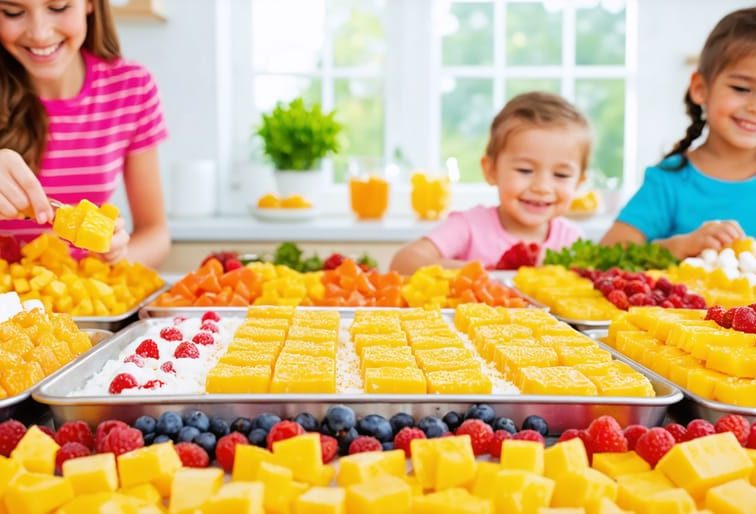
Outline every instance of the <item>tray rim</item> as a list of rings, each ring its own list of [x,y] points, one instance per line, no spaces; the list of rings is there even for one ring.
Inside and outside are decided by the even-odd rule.
[[[634,365],[642,370],[646,374],[653,377],[657,381],[665,383],[677,389],[687,398],[699,404],[704,407],[715,411],[733,413],[748,416],[756,417],[756,407],[746,407],[729,404],[704,398],[691,392],[686,388],[670,380],[622,353],[614,348],[599,340],[600,337],[607,337],[608,333],[604,334],[604,329],[598,329],[584,331],[584,333],[593,339],[606,350],[610,352],[616,358],[630,365]]]

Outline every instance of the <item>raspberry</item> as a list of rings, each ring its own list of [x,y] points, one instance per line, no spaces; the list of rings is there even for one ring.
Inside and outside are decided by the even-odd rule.
[[[539,442],[545,445],[545,441],[543,437],[540,433],[533,430],[521,430],[512,437],[512,439],[517,440],[523,440],[530,441]]]
[[[97,453],[105,453],[110,451],[107,437],[112,430],[118,428],[130,428],[127,424],[118,420],[107,420],[100,423],[97,427],[95,433],[95,448]]]
[[[238,444],[245,445],[249,444],[248,438],[238,432],[232,432],[218,439],[216,447],[216,459],[221,467],[228,473],[232,472],[235,453],[235,446]]]
[[[133,363],[138,367],[143,368],[145,363],[144,362],[144,358],[138,355],[134,354],[131,355],[124,359],[124,363]]]
[[[114,377],[109,387],[110,394],[119,394],[125,389],[129,389],[133,388],[138,387],[138,383],[133,375],[126,373],[120,373]]]
[[[321,453],[323,464],[326,464],[330,462],[337,456],[338,452],[338,441],[333,437],[324,434],[320,434]]]
[[[204,345],[211,345],[215,343],[214,338],[212,334],[208,332],[198,332],[192,339],[193,343]]]
[[[479,419],[467,419],[457,429],[455,433],[457,436],[466,434],[470,436],[472,448],[475,455],[487,454],[490,450],[493,433],[491,426]]]
[[[597,289],[606,296],[614,290],[612,279],[602,279],[594,284],[595,289]]]
[[[736,310],[735,308],[731,308],[726,311],[722,318],[721,326],[724,328],[731,328],[733,320]]]
[[[687,293],[687,286],[683,284],[673,284],[670,290],[670,295],[675,295],[682,299],[683,298],[684,298]]]
[[[730,432],[734,434],[741,446],[745,446],[747,444],[750,431],[750,426],[747,420],[743,417],[739,415],[729,414],[718,419],[714,426],[717,433]]]
[[[180,459],[184,467],[201,468],[209,467],[209,458],[207,452],[197,444],[189,442],[182,442],[175,445],[174,448]]]
[[[568,441],[568,440],[579,437],[579,432],[581,432],[577,429],[568,429],[561,434],[557,441],[558,442]]]
[[[663,428],[654,427],[640,437],[637,441],[635,448],[636,453],[654,467],[658,462],[675,444],[675,440],[673,436]]]
[[[185,341],[178,345],[174,353],[174,358],[188,358],[195,359],[199,358],[199,351],[194,343],[188,342]]]
[[[756,423],[753,423],[750,429],[748,440],[746,446],[747,448],[752,449],[756,449]]]
[[[669,423],[664,428],[674,437],[676,442],[678,443],[686,441],[686,434],[687,432],[686,428],[679,424],[673,423]]]
[[[748,333],[756,333],[756,311],[747,307],[737,307],[733,316],[731,327],[736,330]]]
[[[721,326],[723,322],[723,318],[726,313],[726,309],[720,306],[713,306],[708,309],[704,320],[712,320]]]
[[[596,439],[598,435],[608,431],[611,432],[617,432],[622,433],[622,428],[613,416],[604,415],[597,418],[591,422],[587,430],[593,439]]]
[[[161,380],[157,379],[152,379],[154,380],[150,380],[144,384],[141,388],[142,389],[150,389],[148,390],[162,388],[165,384],[166,383]]]
[[[219,315],[216,312],[212,311],[207,311],[202,315],[201,320],[203,322],[210,321],[219,322],[221,319]]]
[[[173,318],[173,323],[174,325],[178,325],[182,323],[188,319],[187,317],[183,316],[177,316]]]
[[[646,282],[642,280],[632,280],[625,285],[624,291],[628,297],[638,293],[648,294],[650,292],[650,288]]]
[[[57,443],[62,447],[65,443],[74,442],[79,443],[92,451],[95,447],[95,440],[91,429],[87,423],[83,421],[65,422],[59,429],[54,438]]]
[[[267,446],[268,450],[272,450],[273,443],[277,441],[288,439],[305,433],[304,428],[298,423],[285,420],[277,423],[271,428],[267,436]]]
[[[705,436],[712,435],[716,433],[714,426],[709,421],[701,419],[693,419],[687,426],[687,431],[685,435],[685,440],[688,441]]]
[[[26,434],[26,429],[25,425],[18,421],[13,419],[8,420],[0,423],[0,456],[9,457],[11,453],[21,439]]]
[[[672,304],[674,308],[683,308],[683,301],[681,297],[675,294],[671,294],[667,297],[667,301],[671,303]]]
[[[404,427],[398,432],[394,438],[394,449],[402,449],[407,457],[411,457],[411,440],[416,439],[426,439],[425,433],[418,428],[410,427]]]
[[[489,452],[492,457],[499,458],[501,455],[502,445],[503,441],[508,440],[512,438],[512,434],[505,430],[496,430],[493,434],[490,444]]]
[[[672,285],[666,277],[660,277],[655,284],[655,288],[659,290],[667,296],[671,291]]]
[[[634,450],[638,439],[647,432],[648,432],[648,428],[642,425],[636,425],[628,425],[624,430],[624,434],[627,441],[629,450]]]
[[[621,277],[614,277],[612,280],[612,285],[615,290],[622,290],[624,293],[624,288],[625,288],[628,282],[623,278]]]
[[[142,447],[144,446],[143,436],[141,432],[137,429],[129,427],[122,428],[118,427],[111,430],[107,436],[107,444],[108,450],[117,456]]]
[[[348,454],[352,454],[376,451],[382,451],[382,445],[377,439],[371,436],[359,436],[350,443],[348,450]]]
[[[614,304],[618,309],[623,310],[628,310],[630,305],[626,294],[621,290],[612,290],[607,296],[607,300]]]
[[[56,435],[54,431],[49,427],[45,425],[36,425],[40,431],[41,431],[47,435],[54,440],[56,439]]]
[[[625,453],[628,449],[628,442],[621,430],[610,430],[597,430],[592,433],[589,431],[592,443],[592,453],[606,453],[610,452],[615,453]]]
[[[168,327],[161,329],[160,334],[161,338],[167,341],[180,341],[183,339],[183,335],[179,329],[175,327]]]
[[[63,463],[67,460],[91,455],[91,450],[81,443],[75,442],[66,442],[61,446],[56,455],[55,464],[56,473],[61,473]]]
[[[701,296],[697,294],[690,293],[683,296],[683,302],[685,307],[693,309],[706,309],[706,300]]]
[[[138,345],[135,351],[136,354],[141,356],[147,358],[159,359],[159,352],[157,344],[153,339],[146,339]]]
[[[175,374],[176,372],[171,361],[165,361],[160,367],[161,370],[166,373],[171,373]]]
[[[203,323],[200,327],[200,330],[214,333],[217,333],[219,330],[216,324],[210,321],[208,321]]]
[[[653,301],[646,294],[642,293],[636,293],[628,297],[628,303],[632,306],[641,306],[646,305],[649,300]]]

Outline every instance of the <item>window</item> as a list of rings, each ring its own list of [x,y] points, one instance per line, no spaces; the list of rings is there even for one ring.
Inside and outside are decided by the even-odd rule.
[[[596,137],[591,173],[598,186],[618,186],[626,169],[633,169],[634,114],[634,38],[635,0],[252,0],[253,36],[252,71],[255,117],[275,104],[302,94],[307,101],[320,101],[325,109],[335,109],[346,128],[344,151],[330,163],[335,182],[343,182],[349,156],[379,156],[396,161],[406,169],[439,166],[450,156],[458,161],[460,182],[475,183],[482,180],[478,162],[485,145],[490,121],[506,100],[520,93],[535,89],[559,93],[576,103],[592,120]]]

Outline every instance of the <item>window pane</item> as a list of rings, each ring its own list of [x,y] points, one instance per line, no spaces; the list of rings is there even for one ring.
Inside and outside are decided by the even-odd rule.
[[[624,141],[624,105],[625,85],[623,80],[576,80],[576,103],[579,108],[590,117],[593,128],[594,140],[594,150],[589,167],[596,176],[590,177],[593,182],[600,183],[604,178],[616,177],[621,181],[623,171]]]
[[[508,65],[530,66],[541,65],[557,65],[561,63],[562,11],[558,5],[547,10],[541,3],[508,3],[507,8],[507,31],[506,52]]]
[[[385,31],[382,19],[382,13],[385,2],[380,0],[335,0],[329,4],[332,28],[334,28],[333,39],[334,65],[338,67],[369,66],[382,66],[385,59],[386,45]]]
[[[506,82],[506,99],[507,101],[520,94],[532,91],[541,91],[559,94],[560,92],[561,81],[558,79],[542,79],[511,79]]]
[[[254,0],[252,13],[253,65],[256,71],[281,72],[311,72],[320,68],[325,30],[325,7],[324,0],[315,0],[304,2],[297,0]],[[284,19],[285,23],[275,22]],[[296,17],[291,15],[297,13]]]
[[[480,65],[489,65],[493,63],[493,5],[489,3],[484,4],[474,3],[465,3],[461,4],[449,4],[449,11],[445,14],[443,24],[443,64],[449,66]]]
[[[261,113],[268,112],[274,108],[277,102],[288,102],[301,95],[307,104],[320,103],[322,95],[321,91],[322,85],[320,79],[314,78],[279,75],[261,75],[254,78],[254,101],[256,110]]]
[[[382,157],[384,152],[384,99],[383,82],[379,79],[339,79],[334,81],[335,107],[337,114],[337,119],[344,125],[345,139],[342,150],[334,159],[334,179],[340,183],[345,181],[347,163],[349,156],[371,156]]]
[[[479,163],[486,145],[489,127],[492,119],[493,89],[492,81],[487,79],[458,79],[448,78],[444,83],[444,92],[442,98],[442,134],[441,149],[443,162],[449,157],[456,157],[460,168],[460,181],[465,182],[482,182],[482,176]]]
[[[602,4],[595,7],[586,9],[577,9],[576,16],[576,61],[578,65],[622,65],[625,61],[625,10],[623,6],[613,9],[607,9]]]

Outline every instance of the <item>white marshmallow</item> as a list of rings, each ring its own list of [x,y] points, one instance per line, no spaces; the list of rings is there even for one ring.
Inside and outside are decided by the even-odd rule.
[[[705,262],[712,265],[716,263],[718,255],[715,249],[709,249],[702,250],[700,257]]]

